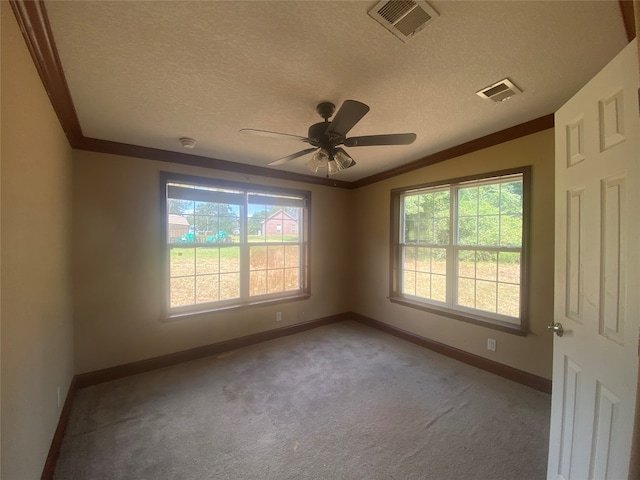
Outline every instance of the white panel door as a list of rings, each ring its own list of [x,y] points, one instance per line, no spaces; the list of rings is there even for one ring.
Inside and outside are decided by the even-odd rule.
[[[635,40],[555,114],[556,169],[555,208],[555,283],[554,323],[563,325],[563,335],[554,337],[553,384],[548,479],[627,480],[634,416],[638,362],[638,337],[640,249],[640,141],[637,46]]]

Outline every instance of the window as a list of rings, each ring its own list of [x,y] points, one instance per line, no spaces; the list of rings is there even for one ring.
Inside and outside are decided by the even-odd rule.
[[[456,179],[441,183],[400,189],[392,191],[392,243],[391,300],[464,320],[485,323],[509,331],[526,329],[526,284],[525,279],[527,210],[530,168],[493,173],[483,177]]]
[[[308,227],[310,192],[279,189],[165,173],[161,175],[164,201],[167,308],[170,316],[299,297],[308,296]],[[282,228],[283,224],[296,225],[296,229],[287,234]]]

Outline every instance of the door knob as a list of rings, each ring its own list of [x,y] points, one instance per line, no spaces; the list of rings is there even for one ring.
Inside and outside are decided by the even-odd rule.
[[[557,336],[562,337],[563,335],[563,326],[559,323],[552,324],[553,324],[547,326],[547,329],[554,332]]]

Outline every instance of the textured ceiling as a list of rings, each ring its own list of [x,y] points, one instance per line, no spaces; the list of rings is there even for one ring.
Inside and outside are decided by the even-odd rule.
[[[239,133],[240,128],[261,129],[306,136],[309,125],[321,121],[314,108],[322,100],[340,105],[347,98],[367,103],[372,109],[351,131],[349,136],[410,132],[417,133],[417,142],[408,146],[355,147],[347,149],[358,163],[355,167],[337,174],[334,178],[352,182],[471,140],[554,112],[627,44],[618,1],[429,1],[441,17],[404,44],[366,14],[377,1],[196,1],[48,1],[46,6],[55,41],[84,136],[261,166],[309,146],[295,141],[250,136]],[[524,93],[498,105],[480,98],[474,92],[508,76]],[[306,174],[308,155],[274,168]],[[185,151],[177,140],[184,135],[198,140],[195,150]]]

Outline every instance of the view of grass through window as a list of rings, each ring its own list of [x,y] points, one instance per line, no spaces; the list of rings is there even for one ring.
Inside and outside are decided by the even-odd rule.
[[[520,174],[433,187],[403,193],[401,197],[400,237],[401,294],[428,302],[458,309],[480,311],[492,317],[518,324],[520,316],[523,219],[523,178]]]
[[[303,289],[305,240],[305,198],[297,195],[202,185],[179,182],[167,182],[166,216],[169,275],[169,309],[190,310],[244,303],[255,298],[270,298],[287,293],[299,292]]]

